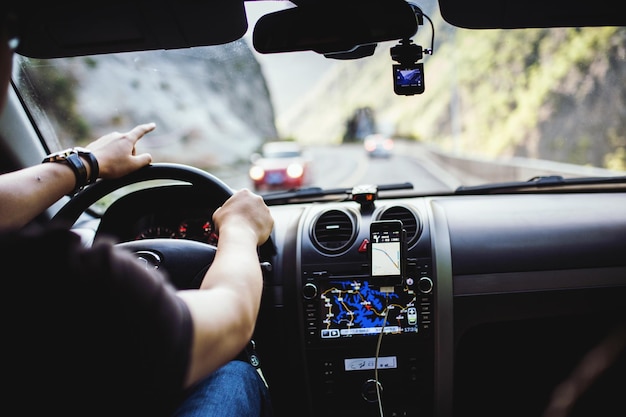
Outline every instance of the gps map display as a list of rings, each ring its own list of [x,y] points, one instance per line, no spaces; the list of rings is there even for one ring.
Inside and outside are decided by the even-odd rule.
[[[320,327],[322,339],[338,338],[368,335],[377,335],[382,331],[386,334],[418,333],[418,318],[415,293],[411,288],[413,283],[409,280],[404,284],[386,288],[382,292],[380,287],[374,287],[366,280],[347,280],[330,280],[327,287],[320,293],[322,322]],[[388,288],[393,288],[393,292],[387,292]]]

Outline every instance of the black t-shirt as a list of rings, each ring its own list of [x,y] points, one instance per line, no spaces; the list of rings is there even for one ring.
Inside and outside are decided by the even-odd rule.
[[[192,341],[192,323],[190,313],[164,274],[143,269],[134,257],[107,243],[98,243],[88,249],[82,247],[78,236],[66,230],[48,230],[5,236],[0,239],[0,257],[4,299],[2,303],[3,365],[0,373],[4,383],[3,403],[15,415],[39,415],[57,412],[61,415],[102,416],[152,416],[169,415],[181,394]]]

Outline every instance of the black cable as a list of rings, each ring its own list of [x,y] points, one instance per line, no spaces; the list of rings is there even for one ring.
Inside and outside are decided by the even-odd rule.
[[[378,376],[378,364],[380,349],[381,344],[388,317],[389,309],[389,304],[388,293],[386,297],[385,296],[386,302],[384,320],[378,338],[376,347],[374,367],[374,377],[376,389],[377,402],[379,407],[379,416],[384,417],[383,407],[382,406],[382,399],[380,393],[380,386]]]
[[[431,34],[432,32],[431,41],[431,49],[424,49],[424,53],[431,55],[434,50],[434,46],[435,32],[434,25],[430,17],[423,12],[420,7],[412,3],[408,3],[411,7],[418,17],[419,24],[423,24],[423,19],[420,18],[425,17],[429,22],[431,26]]]
[[[433,21],[425,14],[422,15],[430,22],[432,34],[431,39],[431,47],[429,50],[427,49],[424,50],[424,53],[431,55],[433,54],[434,48],[435,31]]]

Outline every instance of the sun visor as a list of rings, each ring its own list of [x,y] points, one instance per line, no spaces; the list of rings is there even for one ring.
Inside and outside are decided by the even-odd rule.
[[[444,20],[455,26],[464,28],[473,29],[568,27],[599,26],[626,26],[626,13],[622,12],[623,7],[618,0],[595,0],[590,2],[585,0],[438,0],[441,14]]]
[[[304,3],[300,6],[264,15],[256,23],[253,34],[253,46],[259,53],[273,53],[303,51],[308,50],[323,54],[329,54],[355,50],[360,46],[412,37],[417,31],[418,26],[415,11],[403,0],[345,0],[332,2]]]
[[[20,31],[20,45],[17,52],[28,57],[47,58],[78,56],[144,50],[170,49],[222,44],[241,38],[246,32],[248,25],[243,0],[177,1],[116,1],[88,2],[75,0],[31,4],[31,7],[17,6]]]

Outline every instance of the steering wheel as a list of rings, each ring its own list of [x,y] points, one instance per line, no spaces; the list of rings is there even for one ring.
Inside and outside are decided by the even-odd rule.
[[[232,189],[214,175],[200,169],[186,165],[169,163],[154,163],[123,177],[112,180],[101,180],[87,187],[77,194],[56,213],[51,221],[66,227],[73,225],[84,211],[101,198],[124,186],[145,181],[162,179],[180,181],[190,183],[194,192],[205,193],[219,206],[225,202],[233,193]],[[142,262],[147,269],[164,269],[176,287],[181,289],[198,288],[206,271],[213,261],[217,248],[213,245],[192,240],[155,238],[119,243],[116,246],[135,254]],[[258,249],[261,259],[274,254],[274,245],[270,238]],[[268,268],[268,263],[262,263],[265,272]]]

